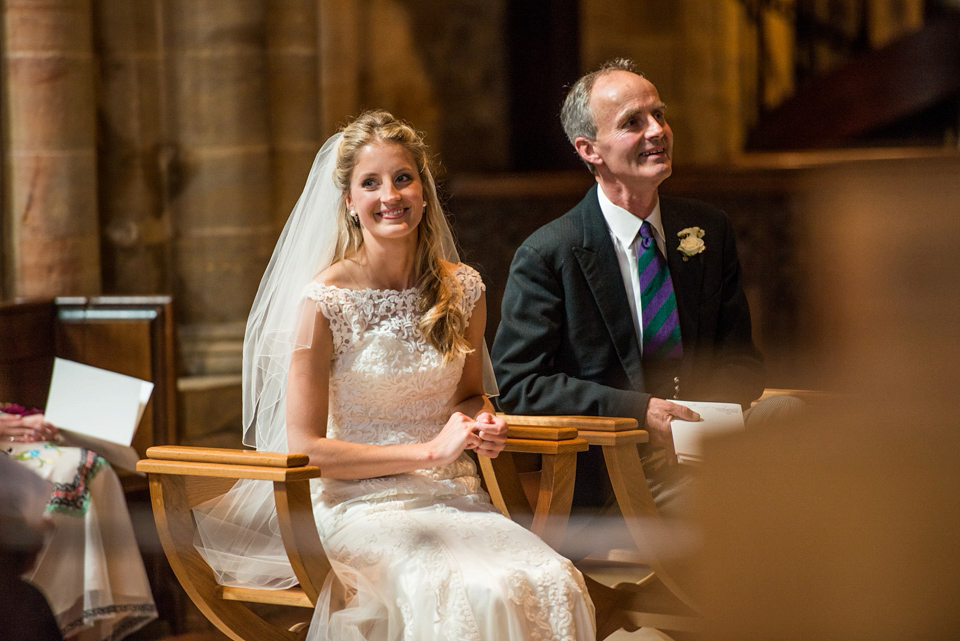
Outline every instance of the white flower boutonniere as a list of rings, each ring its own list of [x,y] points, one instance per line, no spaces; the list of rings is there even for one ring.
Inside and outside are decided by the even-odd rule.
[[[683,260],[686,261],[691,257],[704,251],[705,245],[702,239],[706,232],[698,227],[688,227],[677,233],[680,240],[680,244],[677,249],[683,254]]]

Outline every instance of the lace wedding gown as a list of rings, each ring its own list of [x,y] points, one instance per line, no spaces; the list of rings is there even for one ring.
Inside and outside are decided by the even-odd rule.
[[[363,639],[371,641],[584,640],[595,639],[594,611],[580,573],[536,536],[498,513],[483,490],[473,461],[464,453],[453,464],[408,473],[357,481],[322,479],[314,485],[313,498],[318,528],[342,586],[327,585],[312,622],[309,639]],[[305,294],[330,321],[334,345],[330,382],[328,437],[346,441],[382,445],[428,442],[441,430],[451,413],[451,399],[462,373],[463,355],[446,363],[418,331],[418,291],[349,290],[312,283]],[[468,317],[484,286],[475,270],[462,265],[455,273],[464,290],[463,305]],[[350,597],[349,607],[335,612]]]

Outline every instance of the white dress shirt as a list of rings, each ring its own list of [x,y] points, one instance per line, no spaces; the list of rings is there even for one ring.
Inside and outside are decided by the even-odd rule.
[[[639,279],[637,250],[639,245],[639,231],[644,220],[611,202],[600,186],[597,187],[599,205],[612,239],[631,311],[631,315],[642,352],[642,327],[641,292]],[[665,255],[665,242],[661,219],[659,198],[653,210],[645,220],[651,224],[654,237],[662,255]]]

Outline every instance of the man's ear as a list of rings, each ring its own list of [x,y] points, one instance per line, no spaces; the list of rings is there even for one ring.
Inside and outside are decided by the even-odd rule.
[[[581,136],[575,139],[574,144],[576,150],[579,156],[586,162],[593,165],[598,165],[604,163],[596,148],[596,142],[585,137]]]

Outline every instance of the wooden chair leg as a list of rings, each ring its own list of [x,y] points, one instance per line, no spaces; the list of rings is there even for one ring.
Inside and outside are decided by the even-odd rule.
[[[565,534],[572,506],[576,473],[576,451],[543,456],[542,467],[538,497],[531,530],[539,536],[549,545],[556,549],[562,544]]]
[[[644,561],[654,572],[660,583],[672,592],[684,604],[693,611],[697,610],[696,603],[688,591],[676,581],[677,571],[671,569],[671,563],[656,552],[662,549],[663,541],[653,539],[662,529],[654,526],[662,521],[647,484],[636,443],[624,438],[621,442],[602,445],[606,465],[618,504],[632,538],[640,551],[644,552]]]
[[[494,505],[508,518],[529,529],[531,528],[533,511],[521,484],[513,452],[504,451],[496,458],[478,457],[482,475],[488,492]]]
[[[323,549],[314,519],[313,507],[310,494],[309,479],[298,481],[274,482],[274,496],[277,508],[278,524],[287,555],[301,588],[312,603],[316,604],[324,583],[332,567]]]
[[[496,458],[479,457],[480,466],[488,491],[495,506],[506,516],[532,531],[554,548],[559,547],[565,534],[573,499],[577,452],[586,450],[588,446],[584,439],[576,438],[576,430],[570,427],[550,428],[538,425],[523,426],[517,425],[524,417],[508,417],[511,432],[519,435],[508,438],[505,450]],[[519,475],[515,453],[538,454],[542,459],[535,505],[531,506]]]

